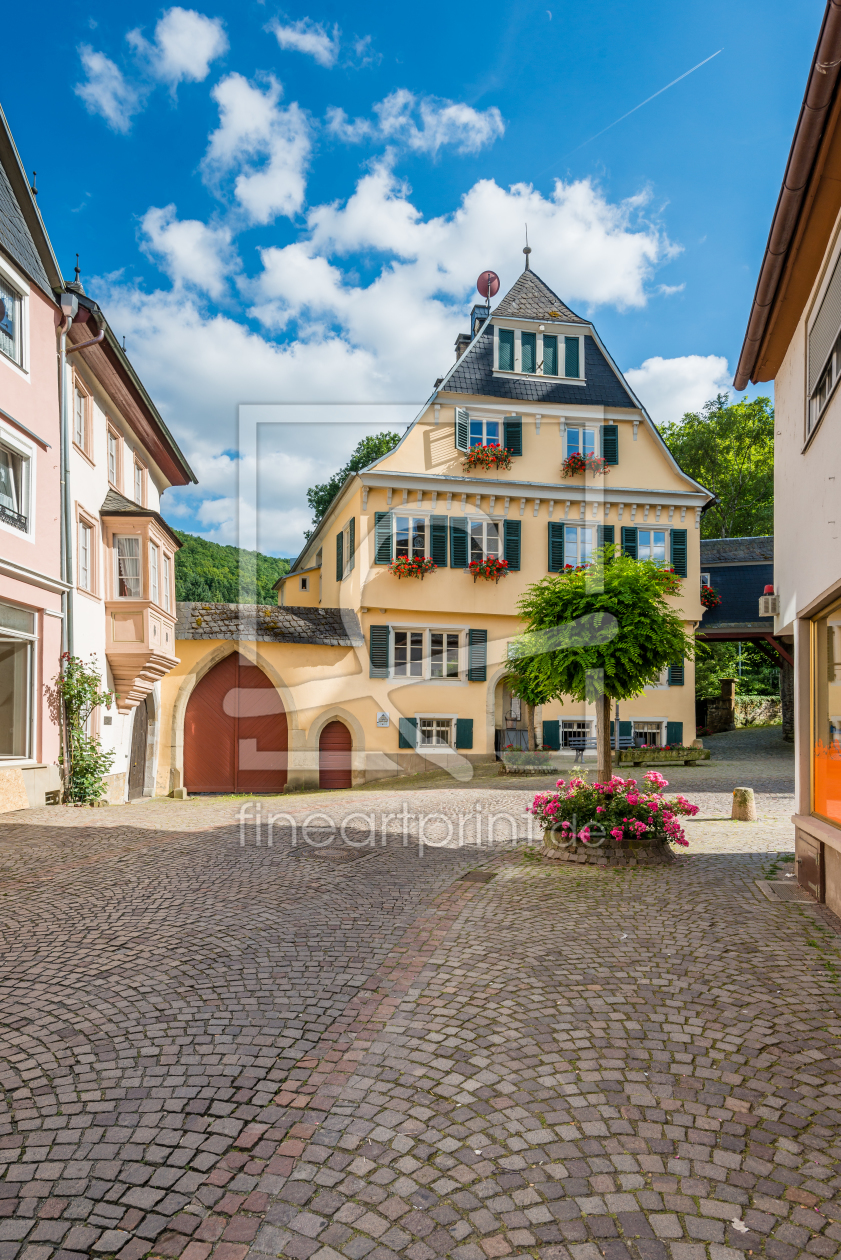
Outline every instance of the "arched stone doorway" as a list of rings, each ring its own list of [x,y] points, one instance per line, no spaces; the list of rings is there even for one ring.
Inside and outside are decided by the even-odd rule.
[[[198,681],[188,701],[184,729],[184,785],[188,792],[224,792],[273,793],[283,791],[287,778],[288,731],[282,700],[271,681],[261,669],[237,652],[226,657]]]
[[[320,733],[319,744],[319,787],[325,789],[341,789],[350,788],[352,784],[351,758],[352,750],[352,738],[350,730],[341,721],[335,720],[326,725]]]

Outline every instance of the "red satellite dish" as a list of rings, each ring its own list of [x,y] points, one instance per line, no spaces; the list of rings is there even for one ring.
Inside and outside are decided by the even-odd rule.
[[[495,296],[500,287],[500,280],[495,272],[488,270],[480,274],[477,281],[477,290],[481,296],[487,300],[491,297]]]

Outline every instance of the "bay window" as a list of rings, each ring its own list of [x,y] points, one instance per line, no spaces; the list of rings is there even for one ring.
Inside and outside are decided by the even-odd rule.
[[[163,607],[168,613],[171,609],[171,561],[169,556],[164,553],[163,562]]]
[[[142,599],[141,554],[141,538],[135,534],[130,536],[116,536],[114,540],[115,545],[117,594],[119,598]]]

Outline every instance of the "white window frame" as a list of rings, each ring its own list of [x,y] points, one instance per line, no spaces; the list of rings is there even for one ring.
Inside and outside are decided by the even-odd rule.
[[[558,338],[558,374],[545,374],[545,379],[554,382],[586,385],[585,346],[585,332],[577,328],[568,331],[568,326],[540,325],[533,328],[520,328],[504,320],[493,324],[493,371],[505,377],[515,376],[530,379],[544,377],[543,366],[544,361],[543,344],[544,333]],[[514,370],[499,368],[499,331],[514,331]],[[522,367],[522,332],[534,333],[536,337],[536,372],[523,372]],[[567,377],[565,373],[565,337],[576,337],[579,342],[579,376]]]
[[[570,746],[564,740],[564,734],[571,735],[582,735],[586,738],[592,738],[595,733],[595,719],[587,716],[582,717],[564,718],[560,719],[559,728],[559,740],[561,750]]]
[[[106,464],[108,483],[120,492],[122,486],[121,471],[122,456],[121,447],[122,440],[120,435],[109,421],[106,426]],[[111,475],[111,465],[112,443],[113,441],[114,467],[114,476]]]
[[[133,464],[132,499],[139,506],[146,506],[146,483],[147,469],[134,454]],[[140,482],[140,498],[137,497],[138,485],[138,474]]]
[[[478,444],[484,446],[495,444],[501,447],[504,445],[504,437],[503,418],[480,416],[473,413],[468,413],[468,449]],[[482,425],[482,439],[480,444],[474,442],[470,431],[473,425]],[[498,433],[496,438],[488,439],[487,430],[488,423],[497,425]]]
[[[663,718],[651,717],[653,718],[635,719],[631,719],[633,723],[633,735],[636,740],[637,727],[657,727],[659,735],[659,742],[655,747],[664,747],[666,740],[666,723],[667,719]]]
[[[143,539],[141,534],[115,535],[113,539],[114,565],[114,597],[118,599],[133,600],[137,601],[143,599]],[[119,548],[119,542],[124,538],[135,539],[138,545],[137,558],[139,565],[139,576],[140,590],[138,595],[129,594],[120,595]]]
[[[94,545],[93,541],[94,527],[84,516],[78,516],[77,521],[77,586],[91,595],[94,589]],[[87,545],[83,548],[83,537]]]
[[[0,641],[28,644],[27,661],[26,700],[27,705],[26,724],[27,737],[25,753],[0,754],[0,765],[7,766],[17,763],[32,761],[36,735],[35,726],[37,711],[33,694],[35,678],[35,648],[38,640],[37,629],[37,618],[30,609],[21,609],[32,615],[34,628],[32,632],[13,630],[0,626]]]
[[[473,525],[479,525],[483,527],[482,555],[481,559],[485,560],[492,555],[501,560],[504,556],[504,518],[489,518],[484,516],[480,518],[472,517],[465,517],[467,532],[468,565],[473,562]],[[498,548],[496,552],[489,552],[487,548],[487,533],[488,527],[496,527],[498,542]]]
[[[304,576],[299,579],[299,587],[300,591],[305,592],[309,591],[309,576]]]
[[[160,582],[161,560],[161,550],[158,544],[149,540],[149,599],[156,604],[160,604]]]
[[[644,524],[637,527],[637,558],[642,559],[640,552],[640,534],[646,532],[653,536],[656,533],[664,535],[664,554],[662,562],[665,566],[670,564],[670,530],[667,528],[658,528]],[[648,545],[653,549],[654,543]],[[654,557],[646,557],[649,559],[654,559]]]
[[[434,749],[456,751],[457,726],[458,714],[439,714],[419,713],[414,715],[416,726],[416,748],[427,750]],[[450,729],[450,743],[426,742],[421,739],[421,722],[449,723]]]
[[[599,425],[594,425],[583,422],[579,423],[566,421],[563,426],[563,459],[567,459],[570,454],[575,453],[568,450],[568,436],[570,432],[574,431],[580,434],[587,432],[593,433],[594,437],[593,444],[593,455],[601,458],[601,434]],[[581,445],[581,440],[579,436],[579,449]]]
[[[564,521],[564,565],[571,564],[575,567],[581,564],[590,563],[593,553],[598,549],[598,524],[594,522],[573,522]],[[590,554],[586,559],[579,559],[580,543],[580,533],[583,529],[592,532],[592,542]],[[576,557],[574,562],[568,557],[567,544],[567,530],[576,530]]]
[[[389,629],[389,678],[395,681],[408,683],[429,682],[436,684],[457,685],[466,684],[468,665],[467,628],[455,626],[420,626],[416,624],[390,624]],[[455,635],[458,639],[458,663],[459,667],[457,676],[432,676],[432,653],[431,634]],[[397,674],[395,662],[396,633],[419,633],[423,636],[421,648],[421,664],[422,670],[420,674]],[[444,650],[446,655],[446,644]]]
[[[8,367],[26,380],[30,381],[30,286],[19,272],[9,264],[5,258],[0,257],[0,277],[18,295],[20,315],[19,346],[19,360],[0,350],[0,362]]]
[[[25,507],[25,511],[18,510],[18,514],[26,518],[27,526],[25,531],[10,523],[0,519],[0,528],[16,537],[32,540],[34,532],[34,520],[36,475],[36,448],[8,426],[0,422],[0,444],[21,460],[21,484],[19,504]]]
[[[394,559],[403,558],[398,556],[398,519],[409,520],[409,534],[410,558],[428,557],[430,553],[430,535],[431,529],[429,513],[421,511],[412,511],[408,506],[404,510],[392,508],[392,555]],[[422,520],[424,527],[424,551],[420,553],[413,550],[411,544],[414,533],[413,522]]]
[[[163,556],[162,584],[163,596],[163,607],[167,612],[171,612],[172,600],[172,595],[171,586],[173,566],[172,557],[164,551]]]

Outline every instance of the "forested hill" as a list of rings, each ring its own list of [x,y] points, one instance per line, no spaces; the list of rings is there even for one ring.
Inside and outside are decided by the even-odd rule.
[[[174,530],[182,545],[175,557],[176,599],[180,601],[196,601],[277,605],[277,593],[271,587],[290,567],[290,561],[227,545],[221,545],[182,531]]]

